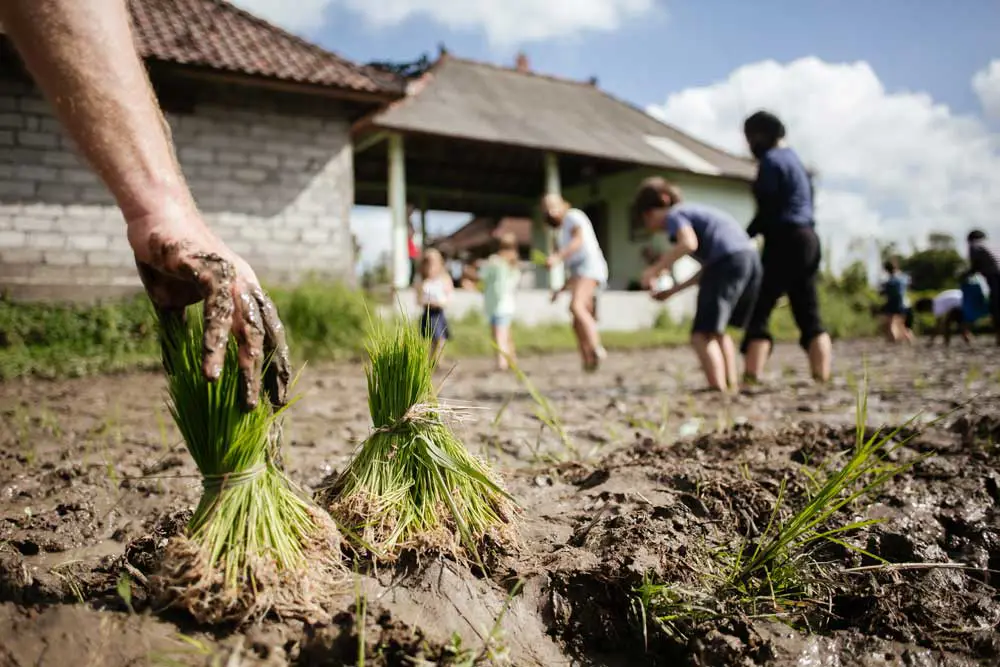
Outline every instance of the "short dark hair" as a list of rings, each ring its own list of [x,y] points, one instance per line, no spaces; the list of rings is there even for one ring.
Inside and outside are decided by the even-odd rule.
[[[746,136],[755,135],[760,135],[775,143],[786,136],[786,130],[784,125],[780,119],[775,115],[765,110],[760,110],[747,117],[744,122],[744,132]]]
[[[895,257],[891,257],[884,260],[883,265],[884,270],[889,273],[892,273],[899,270],[899,259]]]
[[[916,301],[914,305],[914,311],[923,313],[930,312],[933,310],[933,300],[929,298],[921,298]]]
[[[986,239],[987,237],[986,233],[981,230],[977,229],[972,231],[968,234],[967,241],[970,243],[982,241]]]
[[[641,182],[634,196],[632,206],[632,217],[638,221],[648,211],[660,208],[672,206],[682,201],[682,193],[680,189],[662,177],[648,177]]]

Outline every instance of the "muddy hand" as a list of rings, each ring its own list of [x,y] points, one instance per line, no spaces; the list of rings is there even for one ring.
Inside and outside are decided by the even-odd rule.
[[[239,364],[244,407],[254,409],[259,399],[262,369],[266,353],[270,360],[266,385],[271,403],[278,407],[286,403],[287,384],[290,373],[284,331],[273,304],[260,287],[251,268],[206,229],[196,235],[179,234],[186,240],[172,241],[169,236],[154,232],[147,236],[145,247],[133,245],[141,279],[151,299],[161,314],[181,311],[190,304],[204,301],[203,374],[212,382],[222,373],[229,333],[235,335],[239,349]]]

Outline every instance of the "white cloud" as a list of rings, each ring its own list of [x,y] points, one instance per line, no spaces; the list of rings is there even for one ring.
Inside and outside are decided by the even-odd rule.
[[[332,0],[229,0],[234,4],[251,13],[293,32],[307,32],[311,29],[317,28],[322,24],[325,8],[330,4]]]
[[[587,30],[615,31],[624,21],[651,13],[655,7],[654,0],[349,0],[234,0],[237,5],[290,29],[297,30],[314,27],[321,21],[324,9],[328,5],[338,4],[359,14],[375,27],[393,26],[414,17],[427,18],[447,28],[458,30],[482,30],[494,46],[502,47],[568,36]]]
[[[969,228],[981,227],[1000,237],[1000,140],[979,117],[957,115],[924,93],[888,92],[868,63],[834,64],[806,57],[788,64],[766,61],[739,67],[724,81],[670,95],[664,104],[650,106],[649,112],[704,139],[735,152],[746,153],[741,124],[745,115],[764,107],[781,116],[788,129],[789,141],[819,174],[817,205],[818,230],[824,239],[832,240],[838,265],[844,263],[851,237],[872,236],[895,241],[907,249],[911,241],[922,242],[929,231],[945,230],[960,238]]]
[[[1000,119],[1000,59],[996,59],[973,77],[972,86],[978,97],[985,113],[994,118]]]

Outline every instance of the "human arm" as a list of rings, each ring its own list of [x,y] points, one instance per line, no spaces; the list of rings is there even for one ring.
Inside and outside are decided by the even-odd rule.
[[[253,270],[209,229],[200,215],[178,165],[169,136],[169,129],[157,105],[148,79],[134,47],[124,0],[0,0],[0,21],[67,132],[112,193],[124,216],[127,235],[145,288],[163,318],[180,318],[186,306],[204,300],[205,331],[202,371],[210,381],[220,377],[230,332],[238,343],[243,405],[251,409],[258,401],[264,357],[270,357],[265,385],[273,404],[285,405],[290,368],[284,330],[274,305],[261,288]]]
[[[699,283],[703,271],[700,268],[694,275],[685,281],[670,288],[670,289],[655,293],[652,297],[659,301],[664,301],[689,288]]]
[[[674,220],[667,223],[676,227],[671,231],[674,235],[674,242],[670,249],[664,253],[651,265],[643,272],[642,281],[643,286],[647,288],[658,275],[665,271],[669,271],[679,259],[696,251],[699,246],[699,242],[692,226],[685,220],[679,216]]]
[[[747,233],[752,239],[757,235],[765,233],[767,221],[776,215],[780,206],[778,200],[781,190],[781,172],[770,157],[766,155],[760,161],[757,176],[752,188],[756,204],[755,214],[747,229]]]
[[[570,241],[564,247],[560,247],[556,252],[551,254],[547,259],[546,265],[549,269],[559,263],[565,262],[567,258],[571,257],[582,249],[584,244],[583,232],[579,223],[572,219],[572,213],[567,213],[562,224],[571,226],[570,230]]]

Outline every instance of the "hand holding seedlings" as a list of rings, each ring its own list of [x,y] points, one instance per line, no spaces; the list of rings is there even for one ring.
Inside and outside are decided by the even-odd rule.
[[[230,331],[239,345],[240,397],[244,408],[254,409],[260,396],[262,367],[267,360],[265,387],[272,404],[277,408],[286,404],[290,369],[289,355],[283,327],[273,303],[263,290],[250,266],[227,248],[204,223],[193,207],[186,212],[156,212],[131,222],[128,229],[129,240],[134,249],[140,276],[149,296],[163,319],[181,316],[186,306],[204,300],[204,336],[202,348],[202,371],[208,381],[216,381],[221,376]]]
[[[242,400],[246,410],[257,405],[263,359],[270,355],[267,390],[273,404],[283,406],[289,374],[288,356],[281,322],[251,268],[210,230],[198,212],[175,155],[167,126],[134,45],[126,4],[120,0],[95,0],[84,4],[70,0],[14,0],[0,3],[0,20],[38,86],[52,104],[61,123],[113,195],[127,224],[127,235],[147,291],[160,312],[181,312],[185,306],[204,300],[205,325],[201,371],[210,382],[220,378],[229,334],[233,333],[238,341]]]

